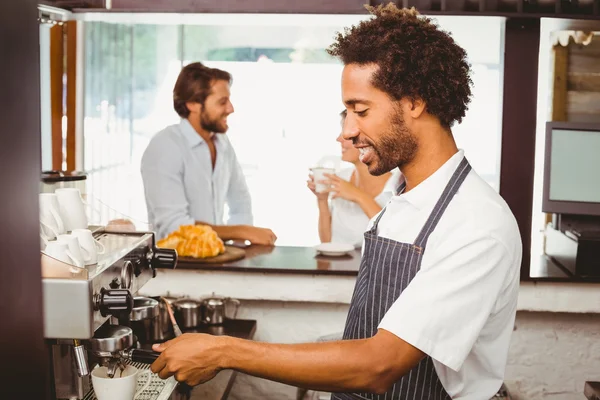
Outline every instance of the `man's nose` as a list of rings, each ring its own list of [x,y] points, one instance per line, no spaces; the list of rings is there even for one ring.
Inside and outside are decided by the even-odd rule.
[[[345,120],[342,127],[342,131],[341,135],[343,139],[348,140],[350,140],[355,137],[359,135],[359,129],[352,116],[348,116]]]

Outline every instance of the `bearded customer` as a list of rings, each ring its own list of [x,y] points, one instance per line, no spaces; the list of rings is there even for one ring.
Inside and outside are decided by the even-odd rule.
[[[398,9],[391,4],[370,9],[374,17],[339,35],[328,51],[343,60],[342,99],[347,111],[343,137],[354,142],[371,174],[380,175],[398,166],[405,178],[387,206],[372,220],[364,238],[363,255],[344,331],[343,340],[323,343],[283,345],[251,342],[233,338],[190,334],[154,347],[163,353],[150,368],[164,378],[173,375],[179,380],[194,385],[210,379],[222,369],[230,369],[296,386],[335,392],[333,399],[445,399],[488,400],[501,388],[516,311],[522,246],[516,220],[505,202],[470,166],[462,151],[457,147],[450,127],[464,117],[471,95],[471,78],[466,53],[448,34],[414,10]]]
[[[230,98],[231,75],[225,71],[207,67],[198,62],[187,65],[181,70],[173,91],[174,109],[182,119],[180,123],[166,128],[153,137],[143,155],[141,168],[149,219],[161,239],[182,225],[201,224],[210,225],[223,240],[248,240],[254,244],[273,245],[277,237],[271,230],[252,226],[253,222],[251,199],[242,169],[238,161],[234,150],[225,134],[228,129],[227,119],[234,111]],[[229,219],[224,226],[224,210],[226,204],[229,209]]]

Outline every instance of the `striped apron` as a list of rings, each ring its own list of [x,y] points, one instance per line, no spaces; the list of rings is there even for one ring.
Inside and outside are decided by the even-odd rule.
[[[418,272],[429,235],[433,232],[443,213],[472,167],[464,157],[450,180],[416,239],[414,244],[397,242],[377,235],[378,224],[385,211],[381,212],[375,221],[372,228],[364,234],[365,238],[363,255],[345,326],[343,339],[362,339],[374,336],[377,332],[377,327],[385,314]],[[386,394],[381,395],[365,393],[339,393],[331,395],[332,400],[367,399],[438,400],[450,399],[436,373],[431,357],[426,356],[421,362],[394,384]],[[406,184],[402,184],[397,193],[403,193]]]

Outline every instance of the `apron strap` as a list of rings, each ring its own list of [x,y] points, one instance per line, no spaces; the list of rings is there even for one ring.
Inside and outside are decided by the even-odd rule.
[[[431,234],[437,225],[447,207],[470,171],[471,167],[465,156],[463,158],[459,165],[453,174],[451,178],[437,202],[433,210],[425,224],[421,230],[414,244],[422,250],[425,248],[429,235]]]

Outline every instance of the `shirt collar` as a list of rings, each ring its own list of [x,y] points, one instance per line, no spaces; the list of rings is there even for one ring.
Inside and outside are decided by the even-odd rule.
[[[404,181],[404,177],[398,168],[396,168],[391,171],[391,175],[390,177],[384,186],[383,191],[388,193],[397,194],[399,188]]]
[[[443,191],[463,158],[464,154],[464,150],[460,150],[447,161],[431,175],[426,179],[407,193],[401,193],[398,197],[408,202],[418,209],[422,209],[437,202]],[[404,176],[402,176],[401,182],[404,182]]]
[[[180,126],[180,130],[182,134],[186,139],[192,147],[198,146],[199,145],[207,143],[196,131],[187,119],[182,118],[179,125]],[[213,141],[217,141],[218,134],[213,134]]]

